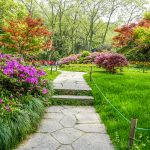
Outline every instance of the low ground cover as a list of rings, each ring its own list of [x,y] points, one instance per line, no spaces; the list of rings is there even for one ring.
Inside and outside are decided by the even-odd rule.
[[[138,118],[138,127],[149,128],[150,122],[149,118],[150,112],[149,113],[150,108],[150,104],[149,102],[150,98],[149,91],[150,87],[149,83],[150,79],[150,72],[144,73],[140,70],[135,69],[131,68],[125,68],[123,74],[112,74],[105,71],[99,68],[93,67],[93,78],[98,86],[104,94],[117,109],[130,120],[132,118]],[[105,125],[113,143],[117,149],[125,149],[127,145],[130,126],[130,124],[119,115],[105,100],[99,92],[94,83],[95,82],[90,81],[89,74],[85,74],[85,78],[89,85],[91,86],[95,100],[94,104],[97,111],[100,115]],[[134,149],[138,149],[147,150],[150,146],[150,132],[146,131],[136,131],[136,139]],[[68,70],[78,71],[80,70],[85,71],[89,71],[89,66],[85,67],[84,65],[74,65],[70,70],[68,66],[61,69]]]

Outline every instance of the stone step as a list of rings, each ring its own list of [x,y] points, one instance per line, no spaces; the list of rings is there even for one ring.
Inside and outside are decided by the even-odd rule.
[[[84,95],[88,96],[92,96],[92,90],[90,89],[85,90],[79,89],[62,89],[54,88],[54,95],[73,95],[80,96]]]
[[[56,104],[60,104],[67,105],[67,104],[69,105],[73,104],[72,105],[76,104],[77,105],[92,105],[93,103],[94,98],[91,96],[83,96],[69,95],[55,95],[53,96],[52,97],[52,103],[56,105]]]

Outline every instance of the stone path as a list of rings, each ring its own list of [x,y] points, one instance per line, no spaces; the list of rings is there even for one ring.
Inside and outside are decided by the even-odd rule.
[[[83,77],[83,75],[86,73],[82,72],[77,72],[65,71],[61,71],[61,73],[54,81],[54,89],[64,89],[68,90],[66,89],[71,90],[71,89],[74,90],[91,90],[91,89],[87,84]]]
[[[53,106],[49,107],[46,111],[43,119],[39,127],[37,132],[29,137],[29,139],[24,142],[17,150],[112,150],[114,149],[112,145],[108,135],[106,132],[104,125],[101,121],[98,114],[95,111],[94,107],[90,106],[69,106],[63,105],[65,106]],[[68,100],[72,99],[76,101],[80,99],[81,100],[87,102],[92,100],[93,102],[93,97],[86,95],[89,92],[91,92],[91,88],[88,86],[83,77],[84,73],[80,72],[72,72],[62,71],[62,74],[57,77],[54,81],[54,89],[60,95],[53,95],[54,101],[58,98],[63,101],[64,99]]]
[[[37,132],[33,135],[17,149],[20,150],[113,150],[113,147],[107,134],[104,126],[101,122],[98,115],[95,111],[93,107],[89,106],[52,106],[47,109],[45,115]]]
[[[56,95],[55,94],[52,98],[55,100],[67,101],[72,100],[79,101],[83,103],[84,101],[87,104],[92,104],[93,100],[93,97],[91,95],[91,89],[87,84],[83,77],[83,75],[86,73],[82,72],[75,72],[65,71],[61,71],[61,73],[53,82]]]

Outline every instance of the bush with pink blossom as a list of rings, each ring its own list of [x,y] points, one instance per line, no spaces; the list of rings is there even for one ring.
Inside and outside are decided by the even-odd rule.
[[[111,53],[105,52],[107,53],[101,53],[97,56],[96,57],[94,61],[96,65],[105,69],[110,72],[115,73],[116,73],[117,69],[120,68],[121,68],[128,65],[128,62],[125,56],[121,54],[115,53]]]
[[[94,53],[90,53],[89,56],[86,57],[83,63],[85,64],[89,63],[93,63],[95,59],[99,54],[100,56],[100,52],[92,52]]]
[[[59,63],[62,64],[68,64],[73,63],[77,63],[78,57],[79,59],[79,55],[74,55],[76,54],[72,55],[71,55],[67,57],[62,58]]]
[[[7,54],[0,54],[0,149],[11,149],[22,139],[30,132],[34,131],[41,117],[44,112],[44,106],[49,103],[49,99],[52,92],[51,87],[51,83],[43,78],[46,74],[43,70],[27,65],[23,59]]]
[[[10,90],[15,96],[17,92],[24,94],[27,94],[28,92],[32,93],[33,92],[34,94],[39,92],[42,91],[42,82],[41,77],[46,75],[46,74],[43,70],[39,69],[36,68],[32,66],[26,65],[23,59],[21,58],[17,58],[7,54],[0,54],[0,72],[1,78],[0,82],[5,89]],[[23,91],[19,91],[22,89],[23,87]]]

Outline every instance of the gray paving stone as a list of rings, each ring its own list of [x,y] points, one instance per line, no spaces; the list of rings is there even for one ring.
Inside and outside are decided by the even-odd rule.
[[[61,124],[65,127],[73,127],[76,123],[76,119],[74,115],[66,115],[61,119],[60,124]]]
[[[67,111],[70,111],[71,113],[71,111],[75,113],[75,114],[80,113],[95,113],[95,111],[94,107],[90,106],[77,106],[79,107],[75,106],[64,106],[64,110],[67,109],[69,110]]]
[[[72,115],[80,113],[87,113],[85,114],[90,113],[95,113],[95,109],[93,107],[89,106],[77,106],[79,107],[75,106],[62,106],[65,108],[61,111],[65,114],[67,115],[70,114],[74,114]]]
[[[99,123],[100,121],[98,114],[94,113],[78,113],[77,115],[76,113],[77,123],[87,123],[85,124],[90,123]]]
[[[86,134],[81,137],[72,144],[72,145],[74,149],[75,150],[113,150],[113,146],[110,144],[110,140],[108,136],[105,134],[93,133],[90,133]]]
[[[91,96],[83,96],[69,95],[54,95],[53,97],[52,95],[52,99],[55,101],[56,100],[64,101],[68,101],[72,100],[78,102],[91,103],[93,102],[94,98]]]
[[[105,126],[102,124],[78,124],[74,126],[76,127],[75,128],[85,132],[91,133],[89,132],[94,133],[106,133]]]
[[[57,150],[73,150],[71,146],[69,145],[63,145]]]
[[[43,119],[41,124],[37,132],[46,133],[50,133],[58,130],[64,128],[62,126],[58,121],[49,119]]]
[[[73,128],[65,128],[60,130],[59,130],[53,133],[52,132],[52,136],[60,142],[60,143],[65,144],[70,144],[77,139],[84,133],[78,130]]]
[[[44,117],[42,118],[47,119],[52,119],[56,121],[60,121],[64,116],[63,114],[59,112],[60,113],[45,113]]]
[[[52,106],[48,108],[47,108],[46,112],[51,112],[49,113],[54,112],[61,112],[61,110],[65,109],[61,106]]]
[[[21,145],[20,146],[17,150],[56,150],[60,145],[60,143],[56,140],[49,134],[36,133],[35,135],[34,133],[33,137],[32,135],[30,139],[23,144]]]
[[[83,76],[86,73],[80,72],[75,72],[65,71],[61,71],[61,74],[53,81],[54,89],[62,89],[77,90],[91,90],[91,89],[87,84],[84,79]]]

